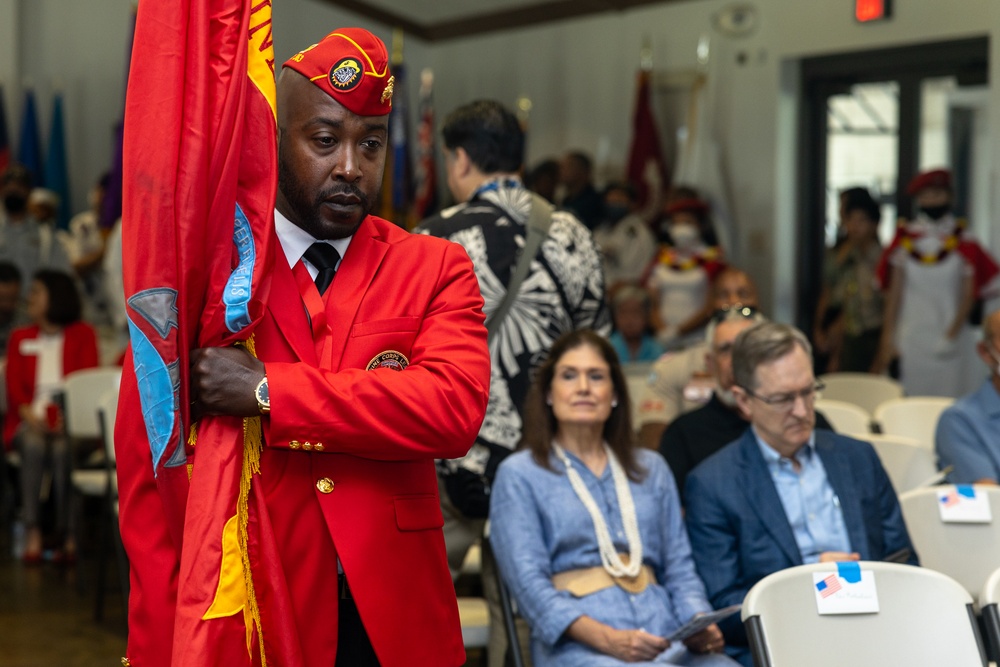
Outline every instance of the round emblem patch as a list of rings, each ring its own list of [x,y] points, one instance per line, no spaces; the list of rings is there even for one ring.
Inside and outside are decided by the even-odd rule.
[[[399,371],[404,370],[409,364],[407,357],[400,352],[389,350],[376,355],[367,365],[366,370],[371,371],[376,369],[383,368]]]
[[[363,77],[363,70],[357,60],[353,58],[344,58],[331,68],[329,76],[330,82],[335,90],[344,92],[349,91],[359,85]]]

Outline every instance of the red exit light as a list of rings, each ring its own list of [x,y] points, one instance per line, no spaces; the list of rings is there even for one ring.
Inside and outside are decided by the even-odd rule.
[[[891,0],[855,0],[855,17],[860,22],[867,22],[881,20],[888,18],[891,14]]]

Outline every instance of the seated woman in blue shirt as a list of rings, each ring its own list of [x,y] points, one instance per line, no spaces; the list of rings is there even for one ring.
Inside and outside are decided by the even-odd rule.
[[[634,363],[654,362],[664,353],[664,349],[651,334],[652,330],[650,324],[651,307],[648,292],[634,285],[624,285],[617,290],[611,298],[613,319],[615,330],[609,339],[619,360],[623,363]]]
[[[532,657],[535,666],[606,666],[624,664],[735,665],[722,654],[723,638],[716,625],[673,645],[665,638],[695,616],[713,610],[693,564],[673,477],[659,454],[633,446],[628,393],[618,359],[609,343],[591,330],[566,333],[554,344],[548,361],[541,367],[526,402],[522,449],[501,463],[491,495],[491,543],[502,575],[532,629]]]

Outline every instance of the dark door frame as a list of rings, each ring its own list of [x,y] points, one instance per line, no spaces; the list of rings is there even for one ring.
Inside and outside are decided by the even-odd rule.
[[[895,204],[901,216],[910,210],[911,203],[905,192],[906,183],[916,172],[919,158],[921,82],[928,78],[955,76],[961,85],[982,85],[988,81],[989,63],[989,37],[973,38],[808,58],[801,61],[801,95],[798,161],[798,236],[796,321],[800,328],[811,333],[815,306],[820,293],[824,247],[824,224],[826,215],[827,105],[829,96],[846,93],[855,84],[890,80],[899,82],[899,148]]]

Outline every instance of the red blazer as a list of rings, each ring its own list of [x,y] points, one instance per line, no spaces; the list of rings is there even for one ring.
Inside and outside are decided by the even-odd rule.
[[[265,362],[271,402],[270,417],[264,419],[266,446],[261,463],[261,480],[285,578],[302,654],[309,664],[334,665],[337,640],[337,561],[341,564],[382,667],[444,667],[463,664],[465,658],[454,588],[447,565],[434,459],[464,456],[473,442],[484,417],[489,388],[489,362],[481,297],[472,264],[462,247],[441,239],[410,234],[386,221],[369,216],[355,234],[332,286],[326,313],[332,325],[332,368],[322,369],[293,274],[278,249],[266,314],[255,332],[257,355]],[[137,412],[122,406],[117,432],[122,534],[132,562],[129,657],[135,666],[169,665],[172,620],[169,611],[176,603],[177,554],[168,530],[161,524],[162,508],[152,476],[150,452],[124,451],[124,429]],[[387,367],[366,370],[383,352],[385,358],[408,364],[403,371]]]
[[[39,338],[40,328],[36,325],[14,329],[8,342],[6,376],[7,406],[4,427],[4,441],[9,447],[20,423],[20,406],[33,402],[35,394],[37,355],[25,352],[23,348],[24,342]],[[86,323],[77,322],[64,327],[63,376],[78,370],[98,366],[98,349],[94,329]]]

